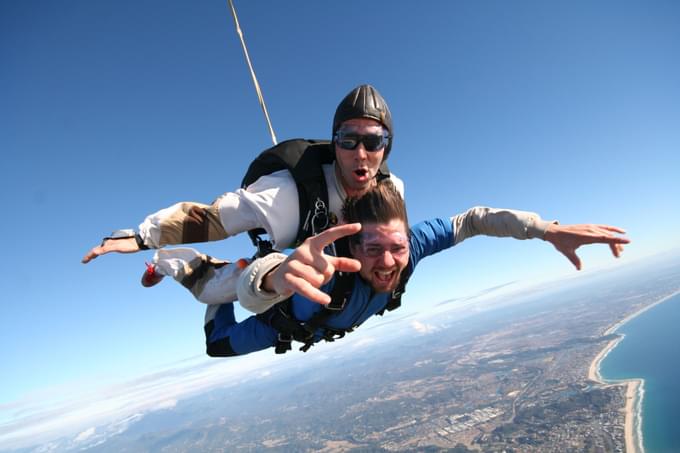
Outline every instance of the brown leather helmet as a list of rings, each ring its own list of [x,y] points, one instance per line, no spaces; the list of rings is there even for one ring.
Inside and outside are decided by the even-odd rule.
[[[392,145],[393,128],[391,114],[386,102],[379,92],[371,85],[365,84],[356,87],[341,101],[336,110],[333,122],[332,138],[334,137],[341,124],[345,121],[356,118],[369,118],[379,121],[388,132],[390,137],[387,145],[385,149],[385,159],[387,158]]]

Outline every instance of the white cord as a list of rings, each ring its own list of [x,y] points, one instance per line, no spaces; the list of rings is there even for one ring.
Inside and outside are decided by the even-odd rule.
[[[253,68],[239,23],[234,5],[232,0],[228,0],[232,13],[236,28],[236,31],[240,39],[247,64],[249,68],[259,101],[265,117],[274,146],[278,143],[269,117],[262,93]]]

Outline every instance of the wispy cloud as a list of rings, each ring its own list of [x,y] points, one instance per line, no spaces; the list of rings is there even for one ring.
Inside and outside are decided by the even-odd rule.
[[[422,334],[427,334],[435,332],[439,330],[439,328],[433,325],[424,323],[420,321],[416,320],[412,320],[414,321],[411,321],[410,326],[419,333]]]
[[[76,436],[75,441],[78,442],[82,442],[87,440],[91,438],[95,435],[96,429],[95,427],[90,427]]]
[[[363,348],[373,344],[376,342],[376,339],[372,337],[364,337],[353,343],[352,346],[355,349]]]
[[[471,295],[463,297],[459,297],[448,299],[438,303],[437,305],[441,305],[464,301],[468,301],[476,299],[485,296],[489,294],[517,283],[517,280],[509,282],[494,286],[483,289]]]
[[[16,448],[44,443],[65,436],[72,436],[76,439],[84,440],[95,435],[95,427],[132,417],[118,429],[127,429],[130,423],[149,412],[174,407],[179,399],[188,397],[212,388],[236,385],[244,380],[267,377],[274,373],[276,366],[283,361],[271,355],[271,350],[239,358],[217,360],[198,357],[178,362],[165,368],[134,379],[100,388],[85,390],[71,389],[67,392],[60,388],[60,393],[48,395],[44,390],[38,394],[4,404],[0,408],[0,448]]]

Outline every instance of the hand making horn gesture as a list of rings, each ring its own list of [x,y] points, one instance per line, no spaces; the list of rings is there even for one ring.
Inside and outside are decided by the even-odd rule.
[[[332,227],[317,235],[307,239],[279,266],[272,271],[264,278],[263,285],[265,290],[281,294],[289,295],[297,293],[315,302],[322,304],[328,304],[331,300],[330,296],[319,290],[322,285],[328,282],[336,271],[345,272],[358,272],[362,266],[359,261],[351,258],[337,257],[324,253],[324,249],[338,239],[355,234],[361,230],[361,224],[355,223]]]

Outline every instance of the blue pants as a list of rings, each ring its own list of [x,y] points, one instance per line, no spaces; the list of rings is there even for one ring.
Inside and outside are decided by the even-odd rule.
[[[261,321],[255,316],[251,316],[240,322],[236,322],[233,303],[221,304],[214,318],[205,325],[206,341],[206,351],[209,356],[216,357],[225,357],[243,355],[268,348],[275,345],[278,335],[276,330]]]

